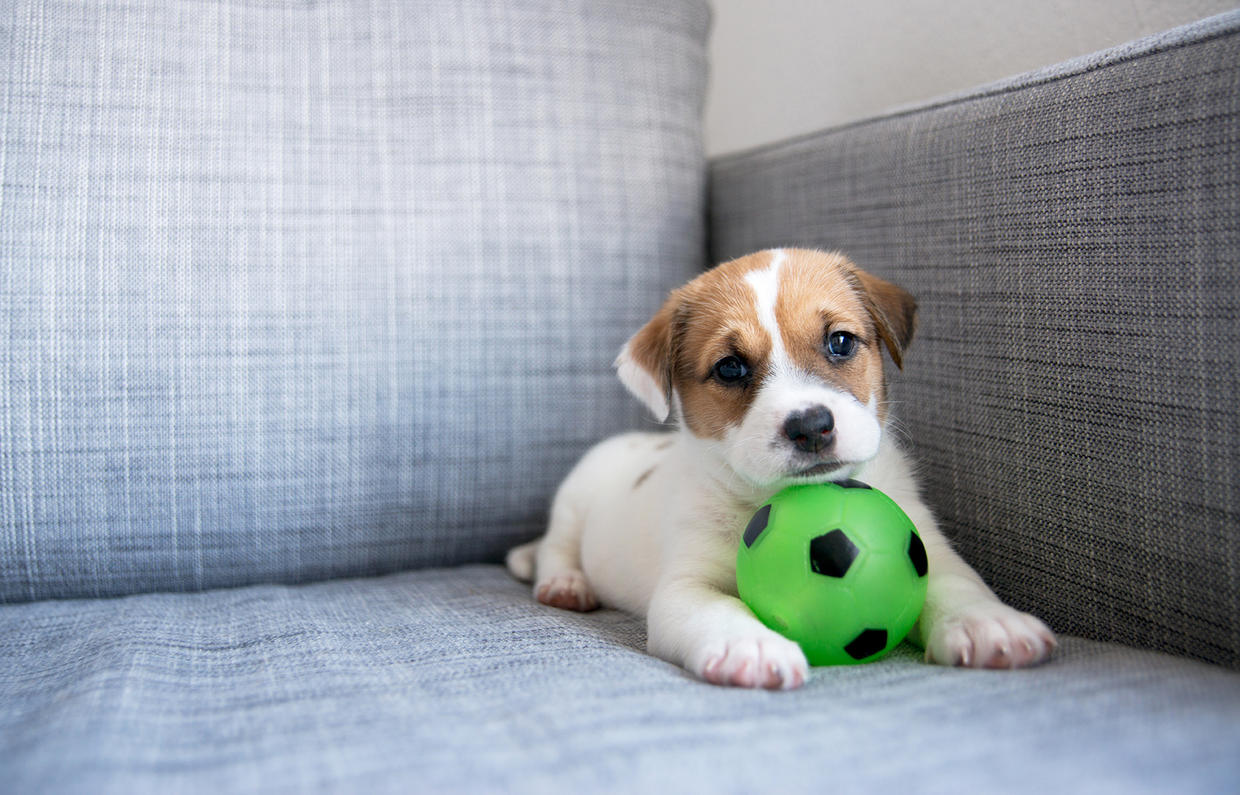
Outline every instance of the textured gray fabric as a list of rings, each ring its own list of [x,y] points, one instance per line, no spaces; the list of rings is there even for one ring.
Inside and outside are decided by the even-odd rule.
[[[803,690],[787,693],[745,692],[706,685],[645,654],[641,623],[611,610],[581,616],[535,604],[527,589],[494,566],[475,566],[300,586],[261,586],[196,594],[149,594],[113,600],[53,601],[0,607],[0,760],[9,791],[54,793],[275,792],[892,792],[1224,792],[1240,777],[1240,675],[1191,661],[1069,638],[1055,662],[1026,672],[976,672],[925,665],[910,647],[870,667],[816,669]]]
[[[918,454],[929,497],[961,551],[1007,599],[1042,616],[1059,631],[1182,653],[1236,667],[1240,664],[1240,408],[1240,43],[1240,11],[947,101],[716,161],[712,164],[711,238],[717,260],[770,246],[794,244],[846,250],[863,266],[906,286],[920,299],[921,324],[892,397],[902,432]]]
[[[588,443],[642,416],[609,369],[616,350],[671,289],[703,265],[705,168],[699,135],[708,11],[700,0],[505,2],[101,2],[15,0],[0,11],[0,601],[305,579],[485,559],[539,530],[554,486]]]

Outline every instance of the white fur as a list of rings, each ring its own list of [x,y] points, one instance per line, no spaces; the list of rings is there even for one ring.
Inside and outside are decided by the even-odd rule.
[[[736,596],[735,557],[740,535],[753,510],[787,484],[857,477],[890,495],[911,516],[926,546],[929,562],[928,596],[922,617],[910,638],[924,647],[927,661],[951,665],[1009,668],[1034,664],[1048,658],[1056,641],[1040,621],[1003,605],[970,567],[953,552],[921,498],[908,460],[883,431],[873,397],[865,405],[798,370],[787,358],[773,310],[783,252],[777,252],[770,267],[745,278],[755,294],[755,314],[770,335],[777,364],[740,424],[721,441],[699,438],[683,427],[671,433],[631,433],[607,439],[589,452],[563,482],[554,500],[548,531],[535,547],[527,544],[510,552],[509,569],[526,580],[533,576],[536,597],[547,604],[584,611],[600,604],[647,616],[649,652],[716,684],[787,689],[801,685],[809,675],[806,659],[798,646],[762,625]],[[796,452],[778,443],[785,416],[814,404],[827,405],[836,416],[838,468],[804,479],[788,473]],[[662,419],[678,396],[665,396],[653,377],[627,356],[627,346],[616,362],[625,384]]]
[[[752,271],[743,278],[755,294],[755,312],[760,325],[767,333],[770,338],[772,348],[771,359],[771,367],[776,372],[785,372],[792,368],[775,315],[775,307],[778,295],[779,279],[779,272],[787,254],[782,250],[774,250],[770,264],[766,269]]]
[[[877,454],[882,431],[876,413],[876,401],[861,405],[853,396],[815,380],[805,373],[794,370],[773,373],[764,383],[743,421],[728,431],[722,442],[723,456],[735,472],[753,484],[785,486],[798,482],[819,482],[842,479],[853,476],[861,465]],[[839,466],[827,473],[818,472],[811,478],[800,478],[788,474],[796,468],[796,451],[790,447],[772,445],[769,441],[779,438],[781,428],[789,415],[816,405],[826,406],[836,419],[836,440],[833,451]]]

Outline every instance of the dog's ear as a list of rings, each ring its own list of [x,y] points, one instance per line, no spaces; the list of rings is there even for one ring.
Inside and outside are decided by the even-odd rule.
[[[917,305],[915,300],[907,291],[892,283],[855,268],[853,274],[859,287],[866,307],[873,319],[877,333],[897,367],[902,369],[903,353],[911,342],[917,323]]]
[[[615,362],[619,378],[630,391],[645,404],[659,421],[666,421],[671,415],[673,347],[676,320],[681,304],[680,291],[674,291],[654,317],[625,344]]]

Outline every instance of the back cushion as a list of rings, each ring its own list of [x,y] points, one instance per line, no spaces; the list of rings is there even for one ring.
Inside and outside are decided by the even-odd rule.
[[[640,413],[610,372],[611,358],[672,288],[703,266],[704,166],[700,134],[708,13],[704,2],[500,1],[115,4],[16,0],[0,16],[0,602],[279,582],[497,559],[509,545],[540,532],[554,487],[590,442],[636,422]]]

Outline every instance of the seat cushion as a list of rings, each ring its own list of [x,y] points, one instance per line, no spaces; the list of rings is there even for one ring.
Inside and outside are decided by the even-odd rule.
[[[489,559],[540,530],[554,486],[589,443],[642,417],[609,368],[623,341],[704,261],[704,168],[700,125],[708,12],[705,0],[558,0],[272,3],[171,0],[145,4],[20,0],[0,4],[0,534],[0,602],[311,579]]]
[[[925,665],[910,646],[868,666],[814,669],[806,687],[789,693],[750,692],[709,686],[644,653],[643,623],[613,610],[580,615],[537,605],[527,589],[496,566],[473,566],[298,586],[262,586],[188,594],[150,594],[110,600],[54,601],[0,607],[0,767],[13,791],[98,793],[332,791],[557,792],[622,791],[744,792],[811,791],[1047,792],[1051,791],[1222,792],[1240,778],[1240,675],[1200,663],[1067,637],[1053,663],[1022,672],[967,671]]]

